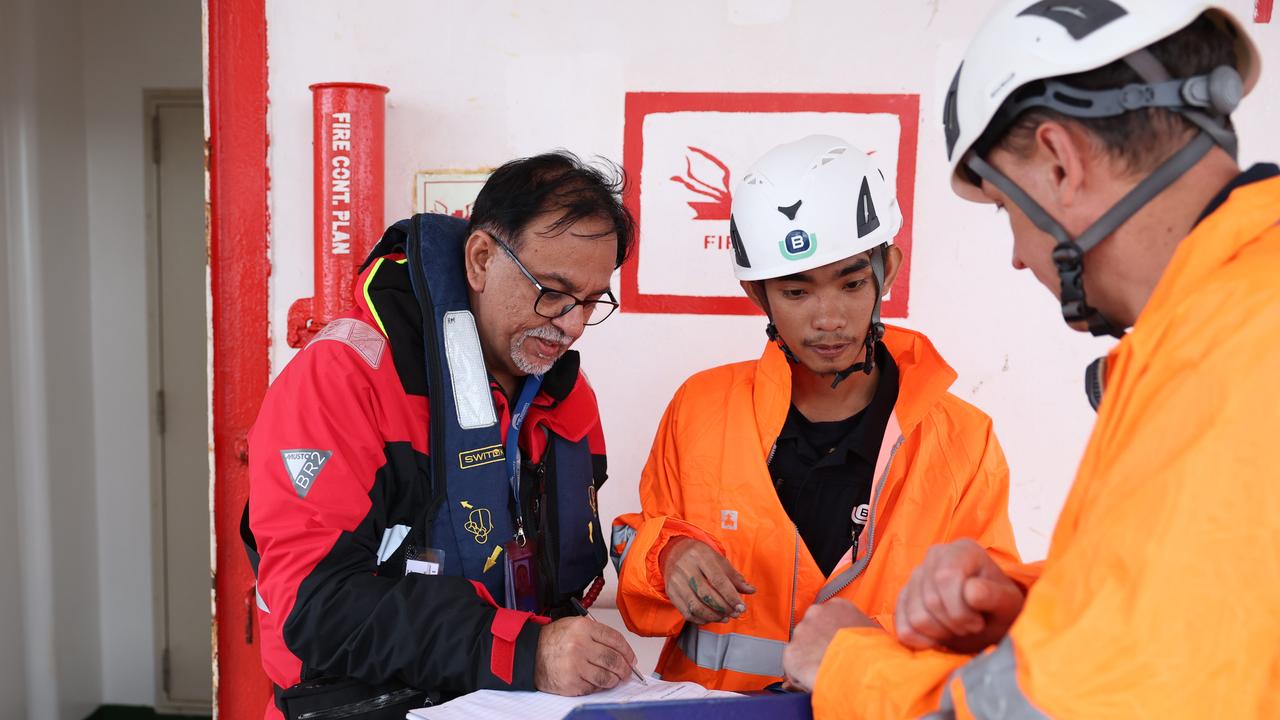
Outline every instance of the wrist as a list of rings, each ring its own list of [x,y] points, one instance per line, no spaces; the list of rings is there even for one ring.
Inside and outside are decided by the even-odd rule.
[[[667,574],[668,567],[668,563],[673,556],[673,551],[688,542],[695,541],[691,537],[680,535],[676,535],[668,540],[659,553],[659,565],[664,576]]]

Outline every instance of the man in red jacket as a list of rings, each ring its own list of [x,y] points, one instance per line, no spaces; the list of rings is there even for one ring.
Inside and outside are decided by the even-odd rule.
[[[569,346],[618,307],[608,283],[632,245],[633,222],[619,200],[620,181],[564,152],[513,161],[494,172],[477,198],[471,221],[423,214],[391,226],[367,261],[356,286],[355,310],[327,325],[272,383],[250,437],[251,497],[243,530],[257,576],[264,667],[276,689],[268,718],[342,709],[345,717],[403,717],[406,709],[482,689],[534,690],[577,696],[613,686],[628,675],[636,656],[618,632],[572,613],[572,604],[599,579],[607,557],[595,496],[606,477],[604,446],[595,396]]]

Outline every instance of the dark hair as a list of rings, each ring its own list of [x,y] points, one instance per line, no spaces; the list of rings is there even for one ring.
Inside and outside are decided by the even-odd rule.
[[[625,171],[612,162],[602,159],[595,165],[586,164],[569,151],[557,151],[510,161],[498,168],[485,183],[474,204],[468,232],[479,230],[494,233],[518,250],[519,234],[534,218],[547,213],[558,213],[557,219],[549,228],[553,234],[561,233],[580,220],[594,218],[608,220],[611,229],[591,237],[617,236],[615,267],[621,266],[628,256],[634,242],[634,220],[620,200],[626,181]]]
[[[1097,118],[1073,118],[1045,108],[1033,108],[1020,115],[997,144],[1023,156],[1029,151],[1034,133],[1043,122],[1050,121],[1075,123],[1086,130],[1104,152],[1121,162],[1130,173],[1139,174],[1150,172],[1180,148],[1198,128],[1178,113],[1164,108],[1146,108],[1111,117]],[[1202,15],[1181,30],[1149,46],[1148,50],[1160,61],[1174,78],[1184,78],[1207,73],[1221,65],[1239,68],[1235,47],[1236,39],[1230,27],[1217,22],[1207,14]],[[1068,85],[1083,89],[1112,89],[1143,81],[1126,62],[1118,60],[1095,70],[1054,78]],[[1028,92],[1041,92],[1041,83],[1030,83],[1011,96],[1006,102],[1016,102]]]

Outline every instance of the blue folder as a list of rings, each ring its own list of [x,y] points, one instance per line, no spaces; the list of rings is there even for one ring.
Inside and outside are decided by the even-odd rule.
[[[737,697],[722,697],[691,700],[677,700],[647,703],[617,703],[580,706],[566,716],[566,720],[812,720],[811,695],[799,693],[768,693]]]

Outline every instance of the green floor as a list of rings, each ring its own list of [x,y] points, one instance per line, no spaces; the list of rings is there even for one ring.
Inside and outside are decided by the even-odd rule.
[[[177,715],[157,714],[153,708],[144,706],[131,706],[110,705],[100,707],[85,720],[209,720],[210,715]]]

